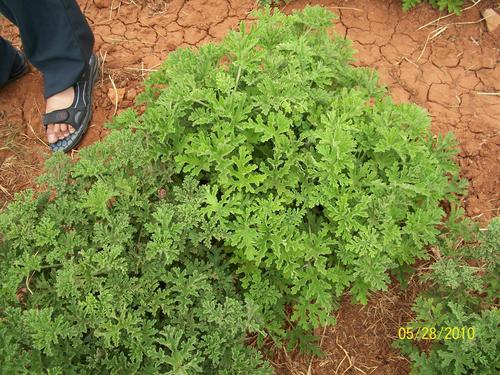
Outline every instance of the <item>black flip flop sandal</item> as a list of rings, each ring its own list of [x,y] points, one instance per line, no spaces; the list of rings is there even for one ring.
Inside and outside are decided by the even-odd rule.
[[[44,115],[43,122],[46,131],[48,125],[60,123],[71,125],[76,131],[65,138],[49,145],[53,151],[59,151],[68,152],[78,144],[88,128],[92,114],[93,102],[93,86],[98,77],[99,67],[98,60],[94,53],[92,54],[87,71],[82,76],[79,81],[74,84],[75,93],[75,97],[71,106],[65,109],[57,110]]]

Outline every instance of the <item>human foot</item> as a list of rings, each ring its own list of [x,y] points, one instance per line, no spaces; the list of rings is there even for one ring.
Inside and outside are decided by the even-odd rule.
[[[61,92],[54,95],[47,99],[46,104],[46,113],[49,113],[53,111],[68,108],[74,102],[75,91],[73,86],[72,86]],[[63,139],[76,131],[71,125],[62,123],[62,124],[56,123],[58,124],[51,124],[47,126],[47,139],[48,143],[52,144],[57,142],[58,140]]]
[[[89,62],[88,68],[74,85],[59,93],[58,93],[47,99],[46,113],[43,117],[43,123],[46,128],[47,135],[47,139],[50,144],[52,151],[59,151],[68,152],[78,144],[88,128],[92,114],[93,92],[94,83],[97,79],[99,71],[99,63],[97,58],[94,53]]]

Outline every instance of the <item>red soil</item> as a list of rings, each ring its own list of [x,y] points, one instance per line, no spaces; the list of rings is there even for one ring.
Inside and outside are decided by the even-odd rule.
[[[458,16],[451,16],[425,28],[417,29],[443,15],[424,4],[405,14],[399,0],[322,0],[312,1],[298,0],[280,8],[287,14],[308,4],[327,6],[340,16],[334,28],[352,41],[358,52],[356,65],[374,67],[397,102],[414,102],[427,109],[432,117],[434,134],[453,131],[460,144],[459,162],[462,176],[469,180],[469,195],[462,200],[467,214],[484,224],[498,214],[500,195],[499,191],[500,97],[499,31],[494,35],[487,32],[480,15],[481,9],[495,5],[495,1],[483,1]],[[79,0],[96,37],[96,50],[104,61],[102,78],[95,91],[95,108],[91,126],[80,147],[88,145],[105,136],[108,132],[103,126],[116,112],[133,105],[134,98],[141,91],[143,79],[163,61],[169,52],[179,47],[198,46],[208,42],[221,40],[230,28],[236,28],[241,20],[252,21],[248,13],[257,7],[255,0]],[[305,358],[282,352],[276,354],[275,363],[278,372],[289,374],[408,374],[409,362],[390,346],[399,326],[409,319],[409,307],[414,297],[414,291],[402,293],[394,283],[389,292],[374,295],[366,307],[343,303],[338,313],[338,325],[325,331],[322,347],[329,354],[325,359]],[[10,200],[16,191],[32,185],[49,155],[40,118],[44,107],[41,75],[35,71],[0,91],[0,207]],[[0,19],[0,33],[19,47],[20,43],[15,27]],[[429,33],[447,25],[435,38]]]

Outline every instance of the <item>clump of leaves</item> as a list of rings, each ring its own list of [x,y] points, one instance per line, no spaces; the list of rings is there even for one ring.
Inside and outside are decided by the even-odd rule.
[[[88,373],[257,374],[270,372],[253,350],[242,344],[246,332],[257,332],[261,340],[268,331],[275,340],[303,341],[314,326],[332,322],[331,313],[339,296],[349,289],[356,301],[366,302],[369,292],[386,288],[390,273],[426,256],[425,246],[436,243],[443,211],[438,203],[462,191],[454,161],[455,142],[451,136],[433,137],[429,130],[430,120],[425,111],[413,105],[395,105],[371,70],[351,67],[353,51],[345,39],[327,34],[334,15],[322,7],[309,7],[288,17],[267,8],[255,13],[258,22],[248,30],[244,24],[220,43],[204,45],[198,52],[182,49],[171,54],[160,70],[149,78],[144,98],[148,109],[139,117],[130,109],[114,121],[115,131],[105,140],[80,153],[81,159],[73,166],[66,157],[54,156],[42,181],[50,188],[46,194],[22,193],[0,217],[0,302],[1,336],[0,355],[8,367],[33,373]],[[15,295],[21,278],[25,283],[20,304]],[[286,330],[290,324],[296,327],[287,337]]]
[[[426,275],[424,281],[430,282],[428,288],[417,300],[413,308],[416,314],[415,320],[407,325],[417,328],[419,327],[436,328],[437,332],[455,327],[460,331],[463,327],[465,334],[458,333],[457,337],[441,335],[437,341],[432,341],[430,350],[423,351],[417,342],[398,341],[396,345],[412,359],[414,374],[448,374],[458,375],[474,373],[489,375],[498,374],[500,370],[500,362],[498,356],[500,349],[500,340],[498,334],[498,327],[500,323],[500,313],[498,309],[498,300],[499,290],[498,277],[500,270],[500,218],[496,218],[491,221],[487,231],[481,233],[476,226],[467,229],[462,226],[463,230],[454,234],[467,235],[466,245],[460,247],[452,246],[442,248],[442,257],[431,268],[431,272]],[[447,237],[457,237],[451,234]],[[464,242],[461,237],[459,243]]]
[[[460,14],[462,10],[463,0],[402,0],[402,5],[404,10],[407,11],[412,8],[423,2],[428,2],[434,7],[442,11],[446,11],[455,13]],[[262,6],[273,5],[280,5],[287,4],[292,0],[258,0]]]
[[[280,5],[289,3],[292,0],[259,0],[259,3],[263,6],[265,6]]]
[[[433,6],[438,9],[442,11],[446,10],[446,11],[455,13],[460,14],[462,10],[462,6],[464,2],[463,0],[402,0],[403,5],[403,9],[406,11],[415,6],[425,1],[429,2]]]
[[[189,176],[203,183],[202,216],[211,224],[214,236],[236,268],[246,297],[259,302],[269,330],[275,337],[282,335],[283,322],[289,319],[305,330],[333,321],[330,314],[337,302],[336,298],[349,289],[356,301],[365,302],[370,291],[386,289],[389,279],[389,272],[426,256],[425,246],[435,243],[439,224],[444,213],[438,203],[463,189],[457,177],[458,168],[453,161],[456,143],[451,135],[433,137],[429,130],[430,118],[424,110],[412,104],[396,105],[378,83],[376,72],[351,66],[353,51],[349,42],[338,36],[330,37],[328,30],[335,15],[323,7],[307,7],[289,17],[267,8],[255,12],[259,21],[249,29],[243,24],[239,31],[233,31],[218,45],[205,45],[197,51],[183,49],[173,52],[158,72],[149,77],[143,99],[147,104],[146,112],[129,126],[141,129],[150,142],[149,148],[156,159],[171,161],[178,179]],[[292,317],[284,316],[286,304],[293,307]]]
[[[40,179],[49,186],[49,192],[40,194],[25,190],[0,216],[0,364],[4,374],[119,374],[130,373],[153,374],[270,374],[269,367],[264,365],[255,349],[245,346],[246,333],[260,330],[259,318],[251,301],[245,302],[237,290],[230,265],[225,260],[221,248],[210,243],[212,233],[208,222],[199,214],[204,196],[192,179],[177,187],[167,188],[172,172],[168,165],[154,162],[145,149],[144,138],[127,130],[112,133],[107,139],[79,152],[80,159],[74,166],[66,156],[56,154],[48,163],[49,172]]]

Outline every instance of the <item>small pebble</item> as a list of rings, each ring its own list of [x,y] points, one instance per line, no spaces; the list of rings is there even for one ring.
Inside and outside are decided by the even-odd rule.
[[[97,8],[109,8],[111,6],[112,0],[94,0],[94,3]]]
[[[485,20],[488,32],[492,33],[496,30],[497,30],[500,25],[500,15],[494,10],[490,8],[488,8],[482,12],[482,15]]]

